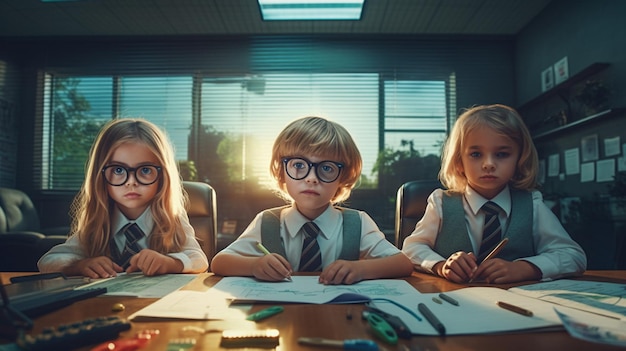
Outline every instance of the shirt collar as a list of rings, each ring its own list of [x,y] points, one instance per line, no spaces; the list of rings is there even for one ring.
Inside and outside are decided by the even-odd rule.
[[[320,228],[322,236],[327,239],[334,227],[334,223],[338,222],[341,212],[329,204],[325,211],[312,221],[313,222]],[[292,237],[295,237],[305,223],[310,222],[311,220],[303,216],[294,205],[285,210],[284,219],[288,234]]]
[[[468,185],[465,192],[465,198],[475,216],[485,203],[489,201],[496,203],[503,210],[504,210],[508,218],[510,216],[511,208],[511,198],[510,191],[508,185],[498,194],[494,198],[490,199],[486,199],[479,194],[473,189]]]
[[[128,223],[136,223],[140,228],[147,236],[150,232],[151,233],[154,226],[154,222],[150,206],[149,205],[140,216],[135,220],[130,220],[121,212],[117,206],[114,206],[114,210],[112,216],[111,223],[112,229],[112,233],[117,233]]]

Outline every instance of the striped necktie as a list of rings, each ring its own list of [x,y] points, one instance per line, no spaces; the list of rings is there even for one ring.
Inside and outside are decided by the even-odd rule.
[[[490,201],[485,203],[481,209],[485,214],[485,219],[481,244],[477,259],[478,263],[482,262],[487,255],[494,249],[501,240],[502,230],[498,216],[501,208],[493,202]]]
[[[314,222],[306,222],[302,228],[305,235],[299,268],[299,271],[304,272],[317,272],[322,270],[322,262],[320,248],[317,241],[317,237],[320,231],[319,227]]]
[[[144,235],[143,231],[139,227],[136,223],[129,223],[120,230],[124,233],[126,241],[122,252],[119,251],[113,239],[111,243],[112,247],[112,253],[116,253],[117,255],[114,254],[113,260],[119,265],[125,269],[130,265],[129,260],[130,262],[131,257],[141,251],[141,247],[139,246],[138,242]]]

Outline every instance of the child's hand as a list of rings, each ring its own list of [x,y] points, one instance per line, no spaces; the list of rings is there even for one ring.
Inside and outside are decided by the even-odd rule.
[[[164,255],[149,249],[144,249],[130,258],[130,265],[126,270],[127,273],[131,273],[137,271],[141,271],[146,276],[151,276],[172,273],[181,273],[184,267],[181,261],[170,256]]]
[[[468,253],[460,251],[453,254],[444,262],[440,262],[435,265],[434,268],[437,274],[451,281],[458,283],[463,283],[468,281],[474,277],[477,267],[476,258],[472,252]]]
[[[512,262],[497,258],[494,258],[489,260],[483,261],[474,274],[476,280],[482,280],[490,284],[499,284],[510,283],[528,280],[537,280],[541,279],[541,273],[535,266],[528,262],[521,260]]]
[[[253,266],[253,274],[255,278],[268,281],[281,281],[291,277],[292,269],[288,261],[280,255],[274,253],[262,256],[257,260]]]
[[[319,278],[319,282],[326,285],[347,284],[353,284],[363,280],[363,276],[364,276],[358,261],[336,260],[324,269]]]
[[[62,272],[69,276],[80,275],[94,279],[101,278],[108,278],[117,276],[117,273],[123,272],[123,268],[114,262],[109,257],[103,256],[98,256],[100,257],[89,258],[82,260],[71,265],[72,266]]]

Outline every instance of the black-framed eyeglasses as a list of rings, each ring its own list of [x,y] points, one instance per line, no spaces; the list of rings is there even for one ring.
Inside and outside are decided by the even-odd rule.
[[[287,158],[283,158],[283,162],[288,176],[295,180],[300,180],[305,178],[309,175],[311,168],[315,167],[315,174],[320,181],[326,183],[331,183],[338,179],[339,176],[344,165],[338,162],[327,160],[315,163],[301,157],[289,157]]]
[[[120,186],[126,183],[129,177],[129,174],[133,173],[137,182],[142,185],[150,185],[154,183],[158,180],[161,170],[161,166],[149,165],[144,165],[134,168],[127,167],[116,164],[103,167],[102,171],[105,179],[111,186]]]

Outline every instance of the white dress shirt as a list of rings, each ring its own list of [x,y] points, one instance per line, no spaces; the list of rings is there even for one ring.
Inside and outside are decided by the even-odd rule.
[[[312,221],[322,230],[317,239],[322,255],[322,265],[325,267],[339,258],[343,244],[343,216],[341,211],[330,205],[325,211]],[[301,230],[302,226],[310,220],[303,216],[295,207],[291,206],[282,209],[280,219],[280,234],[289,263],[294,271],[298,271],[304,237]],[[388,241],[368,214],[359,210],[361,224],[360,259],[386,257],[402,252]],[[256,246],[256,242],[261,240],[262,211],[253,220],[239,238],[223,250],[224,253],[235,254],[248,257],[264,255]]]
[[[552,211],[543,202],[542,194],[538,191],[532,191],[533,214],[532,235],[536,252],[535,256],[517,258],[530,262],[539,268],[542,273],[542,280],[554,279],[568,275],[582,274],[586,268],[587,260],[584,251],[568,234]],[[433,250],[443,219],[442,201],[443,189],[436,189],[429,197],[424,216],[417,224],[412,234],[405,239],[402,250],[413,262],[417,270],[433,273],[433,266],[437,263],[446,259]],[[463,205],[469,238],[472,244],[474,255],[478,253],[481,241],[485,214],[480,209],[485,202],[489,201],[481,196],[468,186],[463,197]],[[499,217],[503,232],[506,232],[509,217],[511,210],[511,198],[509,188],[507,187],[491,200],[503,209]]]
[[[86,254],[81,247],[78,235],[71,235],[65,242],[54,247],[41,257],[38,263],[39,270],[43,273],[61,271],[64,267],[73,262],[87,258]],[[208,260],[195,237],[195,232],[189,221],[187,216],[181,216],[181,221],[186,239],[181,251],[167,254],[169,256],[179,260],[183,263],[184,268],[182,273],[198,273],[206,271],[208,267]],[[124,233],[120,231],[127,223],[134,222],[139,226],[144,233],[151,233],[154,225],[153,217],[149,206],[135,221],[127,219],[116,206],[113,211],[111,222],[112,231],[115,232],[114,239],[119,249],[122,250],[125,244],[125,238]],[[140,239],[137,243],[142,248],[148,248],[149,238],[149,234]]]

